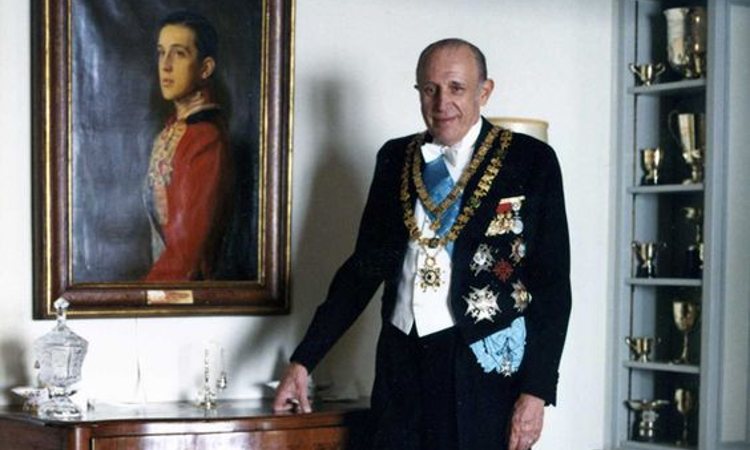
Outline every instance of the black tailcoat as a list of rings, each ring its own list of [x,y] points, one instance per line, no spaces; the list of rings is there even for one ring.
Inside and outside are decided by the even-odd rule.
[[[524,316],[527,330],[525,355],[520,369],[512,378],[513,387],[543,399],[548,404],[555,404],[559,364],[566,333],[571,304],[569,273],[570,253],[561,174],[555,153],[547,144],[526,135],[513,133],[510,145],[503,157],[500,170],[475,213],[456,240],[453,251],[450,294],[451,307],[458,331],[466,346],[507,326],[519,316]],[[383,322],[389,322],[395,306],[398,283],[409,238],[400,198],[401,176],[408,144],[414,139],[414,135],[388,141],[379,152],[374,176],[361,222],[355,250],[337,272],[332,282],[326,299],[318,308],[309,329],[291,359],[304,365],[311,371],[335,342],[350,326],[364,309],[381,283],[385,283],[381,312]],[[487,232],[503,199],[524,196],[519,214],[524,226],[522,233],[507,232],[499,235]],[[466,297],[472,290],[486,288],[497,294],[500,311],[489,320],[476,321],[468,314]],[[481,244],[487,247],[497,261],[504,260],[510,264],[511,271],[472,270],[471,264]],[[482,416],[497,412],[461,400],[464,392],[457,384],[457,402],[467,410],[458,410],[460,421],[482,423]],[[468,183],[462,197],[463,209],[493,156],[499,154],[500,139],[496,139],[482,164]],[[511,295],[519,281],[530,294],[531,300],[526,308],[519,308]],[[521,261],[512,260],[511,255],[519,237],[526,246]],[[491,128],[490,123],[483,119],[482,129],[474,148],[478,148]],[[504,378],[499,373],[485,374],[489,381]],[[412,205],[416,197],[411,181],[409,187]],[[457,368],[457,374],[463,374],[467,368]],[[376,382],[373,399],[379,395]],[[477,383],[473,383],[465,389],[476,389]]]

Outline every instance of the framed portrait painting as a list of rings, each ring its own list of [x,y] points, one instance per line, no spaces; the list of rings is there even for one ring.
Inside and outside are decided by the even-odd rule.
[[[53,302],[61,296],[70,301],[70,316],[93,317],[235,314],[277,314],[287,312],[290,257],[290,197],[292,124],[294,11],[293,0],[32,0],[33,109],[34,317],[40,320],[54,316]]]

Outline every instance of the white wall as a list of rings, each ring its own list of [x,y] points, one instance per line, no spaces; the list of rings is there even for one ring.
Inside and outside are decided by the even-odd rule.
[[[428,43],[445,36],[460,36],[484,49],[497,88],[484,114],[536,117],[550,122],[549,140],[558,152],[563,169],[572,241],[574,308],[563,362],[558,408],[548,409],[544,435],[538,449],[592,449],[603,446],[608,226],[611,124],[612,0],[478,0],[462,3],[444,0],[392,0],[372,1],[297,0],[297,13],[293,231],[293,314],[282,317],[243,317],[77,320],[71,326],[91,343],[81,390],[100,401],[171,400],[193,395],[202,342],[213,340],[227,347],[231,397],[261,396],[260,383],[277,375],[280,362],[293,350],[338,264],[350,251],[377,149],[387,138],[418,131],[422,126],[413,85],[414,65],[420,50]],[[0,284],[0,392],[30,380],[32,358],[29,352],[31,341],[51,328],[51,323],[31,321],[30,108],[29,2],[0,0],[0,136],[4,137],[0,155]],[[344,386],[350,383],[364,394],[372,383],[374,345],[378,328],[377,299],[316,372],[318,379]],[[135,386],[138,366],[142,375],[140,390]]]

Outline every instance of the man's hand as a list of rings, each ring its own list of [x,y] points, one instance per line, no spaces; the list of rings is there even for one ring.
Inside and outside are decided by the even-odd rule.
[[[543,424],[544,408],[544,401],[537,397],[527,394],[521,394],[514,406],[513,416],[511,422],[511,433],[509,443],[509,450],[528,450],[539,438],[541,434]]]
[[[287,368],[282,379],[277,388],[273,408],[275,412],[280,412],[287,411],[308,413],[312,411],[307,393],[308,389],[308,371],[303,365],[293,362]]]

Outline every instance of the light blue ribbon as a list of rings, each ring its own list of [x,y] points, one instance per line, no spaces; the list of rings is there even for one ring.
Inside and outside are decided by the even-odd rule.
[[[489,373],[495,371],[504,375],[508,376],[518,371],[524,355],[526,332],[525,322],[524,317],[519,317],[512,322],[510,326],[471,344],[470,347],[477,358],[477,362],[481,365],[485,373]]]
[[[445,157],[441,154],[439,157],[425,164],[423,175],[424,183],[433,202],[439,204],[446,198],[454,186],[454,182],[446,166]],[[458,215],[460,203],[458,199],[442,214],[440,228],[436,231],[436,235],[442,236],[448,232]],[[446,245],[446,249],[449,254],[452,254],[453,242],[451,241]],[[424,208],[429,218],[434,221],[436,218],[430,211]]]

